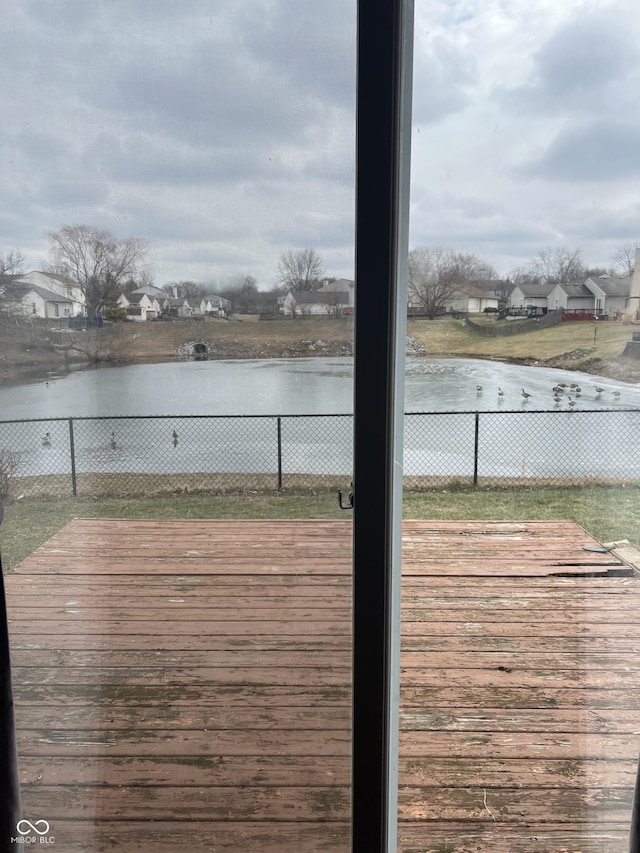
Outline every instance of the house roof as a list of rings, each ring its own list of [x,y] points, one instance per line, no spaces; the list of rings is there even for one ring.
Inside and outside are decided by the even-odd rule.
[[[355,281],[341,278],[340,279],[326,280],[322,285],[321,292],[338,292],[342,293],[347,292],[354,287]]]
[[[545,283],[540,284],[524,283],[515,284],[513,289],[517,288],[524,296],[531,297],[546,298],[551,292],[556,285]]]
[[[564,283],[558,283],[553,287],[559,287],[567,296],[576,298],[581,297],[593,298],[593,294],[589,289],[584,282],[566,282]]]
[[[145,294],[150,297],[155,297],[159,299],[167,297],[167,292],[160,288],[153,285],[144,285],[134,289],[129,293],[136,293]]]
[[[0,299],[5,299],[11,301],[21,301],[30,293],[35,293],[45,301],[54,303],[65,304],[72,304],[72,300],[68,297],[64,297],[45,288],[15,279],[6,284],[4,282],[7,277],[3,277],[2,281],[0,281]]]
[[[121,297],[124,297],[131,305],[135,305],[140,303],[143,297],[147,296],[149,298],[147,293],[143,292],[129,292],[121,294]]]
[[[474,282],[460,288],[461,292],[465,295],[470,297],[488,299],[498,299],[493,289],[489,289],[486,285],[480,282]]]
[[[21,279],[29,281],[29,276],[37,275],[46,277],[65,286],[78,288],[80,287],[79,283],[68,277],[63,275],[51,272],[38,270],[33,270],[28,273],[21,276]]]
[[[597,277],[591,277],[588,279],[598,287],[608,296],[628,297],[630,292],[631,277],[621,277],[599,276]]]
[[[493,292],[498,289],[503,290],[507,282],[500,279],[474,279],[469,282],[470,285],[480,288],[484,290]]]

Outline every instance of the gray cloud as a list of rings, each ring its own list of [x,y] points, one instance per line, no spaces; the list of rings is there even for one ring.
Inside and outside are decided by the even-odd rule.
[[[626,88],[633,76],[637,76],[637,39],[624,15],[599,12],[577,15],[555,32],[547,42],[534,54],[533,69],[529,80],[523,85],[507,90],[501,90],[499,94],[510,106],[521,112],[544,111],[578,114],[587,110],[602,114],[603,110],[615,112],[621,100],[626,102],[628,95]]]
[[[469,103],[474,82],[477,76],[474,58],[456,45],[442,37],[435,36],[427,41],[424,52],[416,52],[414,59],[413,92],[413,124],[433,123],[452,113],[460,112]]]
[[[208,184],[217,186],[249,181],[262,177],[287,181],[291,179],[291,169],[280,155],[234,147],[195,148],[186,143],[167,136],[152,135],[140,132],[125,135],[104,131],[84,150],[83,159],[86,171],[101,172],[106,179],[137,184],[167,184],[177,187],[200,186]]]
[[[576,181],[595,182],[624,179],[640,176],[640,125],[629,122],[609,122],[601,120],[576,123],[560,131],[539,159],[523,167],[522,173],[527,176],[569,182]]]

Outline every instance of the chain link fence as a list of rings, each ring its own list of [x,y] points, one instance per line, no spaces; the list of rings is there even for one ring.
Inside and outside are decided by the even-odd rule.
[[[208,493],[334,490],[347,486],[352,472],[352,415],[128,417],[77,418],[0,421],[0,496],[13,498],[82,495],[141,496],[168,493]],[[457,487],[532,487],[640,483],[640,410],[421,412],[405,414],[404,441],[405,489],[430,490]]]

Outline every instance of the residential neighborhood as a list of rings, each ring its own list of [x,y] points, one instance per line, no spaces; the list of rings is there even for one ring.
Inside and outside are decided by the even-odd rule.
[[[25,274],[0,276],[0,315],[51,320],[67,320],[71,326],[73,321],[86,315],[86,300],[81,286],[68,277],[45,271],[32,271]],[[124,319],[136,322],[146,322],[164,317],[178,319],[202,319],[206,317],[227,317],[230,312],[230,301],[216,294],[199,298],[179,296],[175,287],[173,296],[163,289],[149,284],[130,291],[121,293],[113,306],[107,304],[100,306],[101,314],[116,306],[124,311]]]
[[[593,274],[571,281],[543,282],[492,278],[457,280],[422,276],[409,278],[407,310],[410,316],[494,314],[501,319],[559,314],[561,320],[640,319],[640,258],[632,275],[622,276],[607,273]],[[209,318],[228,318],[236,312],[232,300],[217,293],[206,294],[202,288],[182,288],[177,284],[160,287],[147,283],[140,286],[122,290],[115,301],[98,305],[95,316],[137,322],[147,322],[157,320],[203,320]],[[71,278],[53,272],[34,270],[29,272],[0,276],[0,315],[25,318],[39,318],[73,326],[79,318],[87,318],[87,302],[83,287]],[[252,311],[262,317],[307,318],[327,316],[340,317],[355,314],[355,283],[352,279],[324,277],[305,289],[289,288],[273,294],[273,312],[265,315],[259,306]]]

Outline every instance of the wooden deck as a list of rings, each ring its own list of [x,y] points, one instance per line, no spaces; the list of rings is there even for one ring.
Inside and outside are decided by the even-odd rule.
[[[7,577],[24,818],[49,821],[57,851],[233,851],[237,853],[347,853],[349,846],[350,682],[350,523],[345,521],[160,521],[74,520]],[[640,737],[640,585],[633,573],[614,554],[583,550],[597,543],[571,523],[419,522],[404,523],[399,850],[501,853],[619,853],[626,848]]]

